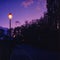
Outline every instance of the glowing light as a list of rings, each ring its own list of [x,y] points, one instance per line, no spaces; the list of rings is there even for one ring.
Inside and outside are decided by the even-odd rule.
[[[12,13],[9,13],[8,16],[8,17],[11,21],[12,17]]]
[[[12,36],[15,38],[16,36],[17,35]]]
[[[59,23],[57,23],[57,29],[59,29]]]

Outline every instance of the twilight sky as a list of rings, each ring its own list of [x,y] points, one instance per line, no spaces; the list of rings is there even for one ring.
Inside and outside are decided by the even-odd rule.
[[[9,27],[9,24],[8,13],[12,12],[11,13],[13,14],[12,23],[12,27],[15,27],[16,25],[16,23],[14,22],[19,21],[21,26],[23,24],[24,24],[25,21],[29,21],[28,22],[35,19],[39,19],[42,15],[43,17],[43,13],[47,11],[46,6],[46,0],[0,0],[0,26],[5,27]]]

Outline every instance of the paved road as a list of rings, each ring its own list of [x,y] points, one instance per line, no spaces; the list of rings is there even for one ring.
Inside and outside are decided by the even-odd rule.
[[[10,60],[60,60],[60,56],[59,58],[60,54],[59,56],[60,53],[56,52],[49,51],[47,50],[34,47],[28,45],[22,44],[24,45],[17,45],[14,49],[11,55]]]

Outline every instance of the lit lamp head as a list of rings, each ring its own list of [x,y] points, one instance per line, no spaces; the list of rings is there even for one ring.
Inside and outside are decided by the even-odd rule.
[[[12,17],[12,13],[9,13],[8,16],[8,17],[11,21]]]

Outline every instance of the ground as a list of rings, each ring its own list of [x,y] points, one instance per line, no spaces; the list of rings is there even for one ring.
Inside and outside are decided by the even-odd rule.
[[[16,46],[13,51],[10,57],[10,60],[60,60],[59,58],[60,54],[60,53],[59,53],[55,51],[49,51],[46,49],[42,49],[28,45],[24,44],[20,45],[16,45]]]

